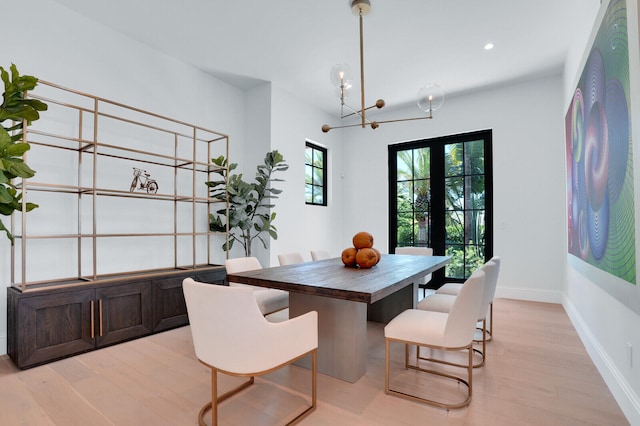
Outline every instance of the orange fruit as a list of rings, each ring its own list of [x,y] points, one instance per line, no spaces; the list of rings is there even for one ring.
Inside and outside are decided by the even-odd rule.
[[[381,253],[377,249],[372,247],[372,251],[373,249],[376,253],[377,257],[376,265],[381,259]]]
[[[371,248],[363,248],[358,251],[356,255],[356,262],[360,268],[367,269],[372,267],[376,265],[378,261],[378,256],[375,250]]]
[[[353,236],[353,246],[357,249],[369,248],[373,247],[374,240],[372,235],[367,232],[359,232]]]
[[[343,250],[342,255],[342,261],[344,265],[349,267],[353,267],[357,266],[356,258],[357,252],[357,248],[356,250],[354,247],[350,247]]]

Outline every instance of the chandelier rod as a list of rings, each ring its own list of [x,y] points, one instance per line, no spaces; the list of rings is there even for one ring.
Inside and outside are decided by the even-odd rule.
[[[376,125],[388,123],[411,121],[420,120],[431,119],[434,117],[430,111],[428,116],[416,117],[411,118],[397,119],[384,120],[380,121],[375,121]],[[337,129],[344,128],[362,126],[358,123],[356,124],[345,125],[337,126],[331,126],[330,129]]]
[[[360,113],[361,117],[361,125],[364,129],[366,124],[365,113],[365,101],[364,78],[364,66],[363,43],[363,16],[362,9],[360,6],[359,11],[359,21],[360,43],[360,66],[361,88],[361,109]]]

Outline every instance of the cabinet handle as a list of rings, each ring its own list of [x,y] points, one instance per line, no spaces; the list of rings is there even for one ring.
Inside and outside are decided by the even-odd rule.
[[[103,335],[103,316],[102,303],[102,299],[99,299],[99,317],[100,337],[104,336]]]
[[[94,339],[95,337],[95,317],[94,300],[91,300],[90,303],[90,307],[91,313],[90,317],[91,329],[91,339]]]

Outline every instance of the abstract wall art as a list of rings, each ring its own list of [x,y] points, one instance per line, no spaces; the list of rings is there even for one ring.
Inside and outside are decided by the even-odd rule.
[[[599,26],[589,50],[565,117],[566,135],[568,252],[582,261],[623,280],[632,286],[636,286],[636,265],[634,196],[628,37],[626,0],[611,0]]]

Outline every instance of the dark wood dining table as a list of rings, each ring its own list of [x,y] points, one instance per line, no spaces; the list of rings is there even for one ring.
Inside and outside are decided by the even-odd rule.
[[[340,258],[336,258],[261,269],[226,275],[228,281],[289,291],[289,318],[314,310],[318,312],[318,372],[354,383],[366,372],[367,332],[367,321],[387,322],[404,310],[415,307],[418,300],[418,284],[421,278],[445,266],[452,258],[446,256],[382,255],[380,262],[370,269],[345,267]]]

